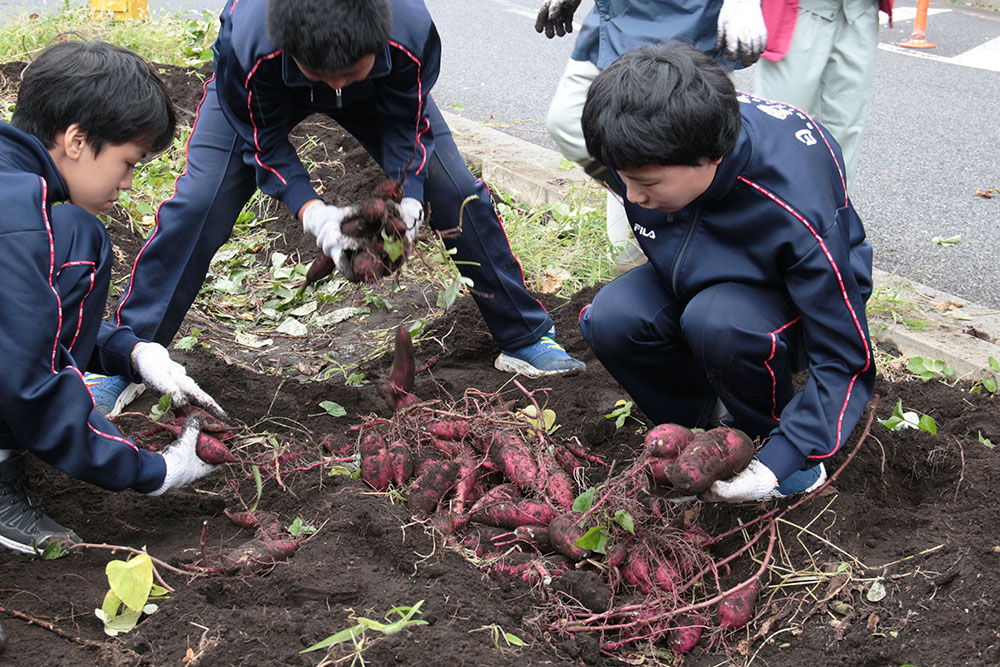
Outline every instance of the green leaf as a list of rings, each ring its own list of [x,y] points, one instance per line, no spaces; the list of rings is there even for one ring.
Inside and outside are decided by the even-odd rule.
[[[189,335],[182,338],[176,341],[173,345],[176,349],[181,350],[189,350],[193,349],[197,342],[197,336]]]
[[[608,538],[608,530],[606,526],[595,526],[590,529],[580,538],[573,544],[581,548],[604,554]]]
[[[920,418],[918,426],[920,430],[933,434],[937,433],[936,421],[928,415],[924,414]]]
[[[948,237],[944,237],[936,236],[932,237],[931,242],[946,247],[957,245],[961,242],[961,235],[955,235]]]
[[[994,448],[995,446],[990,439],[982,435],[981,430],[978,433],[978,441],[989,448]]]
[[[62,544],[58,542],[51,542],[40,552],[40,558],[43,560],[53,560],[67,555],[71,552],[64,548]]]
[[[101,609],[109,619],[117,615],[121,605],[121,600],[112,590],[108,590],[102,604]]]
[[[631,534],[635,535],[634,524],[634,519],[630,513],[623,509],[618,509],[614,515],[614,519],[618,525]]]
[[[129,609],[140,612],[145,604],[150,593],[153,581],[152,561],[148,554],[139,554],[127,561],[113,560],[106,565],[106,572],[111,589]]]
[[[885,598],[887,594],[882,578],[877,578],[872,583],[866,594],[866,598],[871,602],[876,603]]]
[[[526,642],[525,642],[520,638],[512,633],[504,631],[503,636],[507,643],[511,645],[518,646],[526,646]]]
[[[328,637],[300,651],[300,653],[306,653],[322,649],[349,640],[353,640],[365,631],[361,624],[357,624]]]
[[[991,369],[997,372],[1000,372],[1000,362],[996,361],[998,360],[992,356],[988,358],[988,363]]]
[[[996,378],[992,375],[983,378],[982,383],[983,387],[990,393],[996,393],[998,388],[998,383]]]
[[[330,401],[322,401],[319,405],[328,415],[335,417],[341,417],[346,415],[347,413],[345,408],[337,403]]]
[[[591,509],[596,492],[596,487],[591,486],[575,498],[571,509],[576,512],[586,513]]]

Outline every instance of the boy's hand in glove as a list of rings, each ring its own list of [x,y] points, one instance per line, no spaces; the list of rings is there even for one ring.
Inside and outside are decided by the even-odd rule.
[[[535,28],[538,33],[544,32],[547,38],[553,38],[556,34],[560,37],[573,32],[573,15],[578,7],[581,0],[546,0],[542,5],[537,15]]]
[[[403,221],[407,229],[405,236],[408,244],[412,245],[424,221],[425,213],[424,205],[420,200],[410,197],[406,197],[401,200],[398,205],[400,219]]]
[[[199,458],[196,452],[196,448],[202,424],[202,418],[200,414],[194,413],[186,419],[180,434],[174,442],[165,449],[162,455],[166,464],[166,474],[162,485],[147,495],[158,496],[172,489],[186,485],[197,480],[213,471],[218,466],[207,464]]]
[[[778,480],[773,472],[755,457],[750,463],[747,468],[728,479],[715,481],[708,490],[703,492],[700,497],[707,502],[724,502],[735,503],[765,500],[777,497]]]
[[[173,407],[180,408],[192,403],[203,408],[221,420],[226,421],[228,416],[215,400],[198,386],[196,382],[188,376],[183,366],[171,359],[167,350],[160,343],[138,343],[131,353],[132,365],[144,384],[159,395],[170,394]]]
[[[320,201],[316,201],[305,207],[302,213],[303,229],[316,238],[317,246],[328,256],[335,259],[345,251],[358,248],[363,244],[361,240],[344,234],[341,227],[342,223],[358,215],[358,207],[354,206],[341,207],[328,205]]]
[[[724,0],[719,14],[717,28],[717,49],[721,50],[729,60],[738,61],[745,66],[754,64],[767,47],[767,33],[760,5],[760,0]]]

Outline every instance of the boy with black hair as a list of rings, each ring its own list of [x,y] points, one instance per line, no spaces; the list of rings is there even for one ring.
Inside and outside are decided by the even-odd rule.
[[[473,281],[475,301],[502,353],[495,364],[502,370],[537,375],[585,368],[553,341],[553,322],[539,302],[528,294],[485,183],[471,176],[429,91],[438,77],[441,42],[422,0],[230,0],[222,11],[220,34],[214,46],[216,75],[208,82],[188,146],[187,171],[178,180],[174,196],[160,207],[155,228],[136,261],[129,284],[116,311],[116,321],[166,345],[172,339],[205,279],[213,255],[229,236],[239,212],[256,189],[282,200],[348,278],[353,277],[342,261],[355,239],[341,233],[340,224],[355,213],[356,207],[326,204],[315,190],[287,135],[297,124],[313,113],[324,113],[357,138],[390,177],[401,183],[404,197],[397,207],[412,239],[423,220],[425,202],[432,213],[431,226],[440,231],[456,229],[461,219],[461,234],[447,241],[462,274]],[[99,379],[107,410],[114,414],[131,396],[127,382],[120,378]]]
[[[202,418],[190,416],[177,440],[161,454],[139,449],[97,411],[82,371],[113,372],[145,383],[162,394],[170,393],[176,408],[193,402],[224,418],[221,408],[189,378],[161,345],[140,340],[128,327],[115,327],[103,321],[113,259],[110,237],[96,214],[115,205],[120,190],[130,189],[134,166],[148,154],[164,149],[172,140],[176,118],[164,85],[147,62],[129,50],[99,42],[62,42],[43,50],[25,70],[10,125],[0,121],[0,275],[4,275],[4,298],[0,306],[0,356],[5,368],[0,383],[0,545],[29,554],[51,542],[77,542],[75,533],[53,521],[27,492],[23,458],[11,450],[24,449],[74,477],[111,490],[131,489],[155,496],[199,478],[215,468],[200,461],[194,451]]]
[[[736,427],[765,442],[748,468],[728,480],[715,482],[703,500],[741,502],[781,497],[815,488],[826,478],[823,462],[844,444],[872,394],[875,372],[864,306],[871,292],[871,247],[847,195],[841,151],[827,131],[795,108],[737,93],[723,68],[697,49],[676,41],[643,48],[622,57],[594,79],[581,117],[589,152],[612,169],[627,198],[628,220],[649,262],[608,283],[581,314],[581,330],[597,356],[654,423],[677,423],[692,427],[711,427],[728,410]],[[810,373],[805,387],[795,394],[791,374],[806,367]]]

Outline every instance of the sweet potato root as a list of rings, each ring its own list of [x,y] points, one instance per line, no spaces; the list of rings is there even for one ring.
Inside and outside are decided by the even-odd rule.
[[[667,423],[655,426],[648,432],[644,440],[645,450],[648,455],[665,459],[675,459],[692,440],[695,434],[689,429],[680,425]]]
[[[530,492],[535,490],[538,473],[537,465],[526,444],[514,433],[501,431],[494,434],[489,450],[489,458],[493,460],[504,477],[514,483],[519,489]]]
[[[753,617],[758,591],[757,581],[756,580],[749,585],[727,596],[720,601],[717,607],[718,626],[724,630],[730,630],[740,628],[746,625]]]
[[[251,539],[240,546],[223,554],[222,559],[222,567],[225,572],[231,574],[239,573],[246,574],[252,574],[268,568],[279,562],[286,560],[293,555],[297,547],[297,542],[293,540],[265,540]]]
[[[207,463],[214,465],[240,461],[229,450],[227,446],[217,438],[205,432],[200,432],[196,445],[196,453],[200,459]],[[157,426],[177,436],[181,435],[182,424],[175,422],[164,422]]]
[[[467,421],[457,420],[444,420],[432,422],[426,426],[428,433],[434,437],[442,440],[453,441],[461,441],[471,433],[471,429]]]
[[[438,505],[446,493],[451,490],[456,480],[458,465],[453,461],[437,461],[428,465],[425,471],[414,481],[408,496],[407,505],[413,514],[419,516],[427,516],[434,513]]]
[[[574,544],[587,532],[577,524],[583,515],[576,512],[565,512],[552,520],[549,524],[549,537],[555,551],[575,561],[579,561],[590,556],[590,551],[580,547]]]
[[[306,274],[305,285],[308,286],[322,279],[331,274],[335,266],[334,261],[324,253],[320,252],[313,260]]]
[[[392,179],[386,179],[377,184],[374,189],[373,194],[376,198],[395,201],[397,203],[401,202],[404,196],[402,185],[398,182]]]
[[[363,437],[360,447],[360,455],[361,479],[378,491],[387,491],[393,473],[391,462],[386,445],[381,436],[376,433],[370,432]]]
[[[380,393],[393,409],[397,411],[416,402],[412,394],[415,380],[415,357],[410,332],[402,325],[396,329],[392,364],[388,381],[383,383],[379,389]]]
[[[694,495],[706,490],[716,480],[728,478],[747,467],[755,452],[751,440],[741,431],[720,427],[697,435],[666,470],[669,481],[684,493]]]

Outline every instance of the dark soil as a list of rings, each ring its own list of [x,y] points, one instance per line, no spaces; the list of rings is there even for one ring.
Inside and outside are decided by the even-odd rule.
[[[262,573],[187,577],[159,568],[175,592],[131,632],[110,640],[94,614],[107,590],[105,563],[127,555],[89,547],[49,562],[0,551],[0,618],[8,640],[0,662],[21,665],[316,665],[326,652],[298,653],[309,645],[353,624],[352,615],[380,620],[389,609],[422,601],[424,625],[389,636],[368,632],[361,656],[368,665],[471,665],[618,664],[621,657],[636,665],[637,654],[602,655],[595,636],[561,636],[531,622],[546,597],[527,583],[485,576],[387,495],[374,493],[359,481],[330,473],[329,451],[354,442],[352,427],[373,414],[391,416],[376,388],[390,366],[387,355],[361,365],[367,384],[352,388],[336,373],[322,381],[304,368],[325,352],[350,367],[383,342],[371,333],[420,314],[417,285],[392,313],[336,326],[319,339],[281,339],[264,352],[244,348],[199,305],[190,315],[200,326],[215,321],[211,346],[174,352],[200,384],[228,409],[239,429],[229,444],[261,465],[264,487],[258,504],[288,526],[297,518],[319,529],[289,559]],[[843,665],[880,667],[1000,664],[998,594],[1000,459],[980,438],[1000,443],[1000,413],[994,398],[935,382],[879,379],[877,417],[887,418],[896,402],[935,418],[939,432],[890,431],[878,423],[826,495],[812,499],[784,518],[780,543],[753,623],[727,637],[708,634],[683,664]],[[223,510],[240,511],[255,500],[255,483],[248,465],[231,465],[194,486],[157,498],[98,490],[32,460],[31,471],[37,493],[50,514],[92,543],[142,548],[171,565],[217,563],[221,552],[254,537],[225,518]],[[529,389],[546,387],[563,436],[575,436],[595,454],[627,464],[641,441],[634,420],[618,431],[605,416],[625,393],[590,354],[579,333],[575,317],[596,291],[590,288],[565,301],[545,299],[566,349],[589,364],[585,374],[521,382]],[[470,298],[462,297],[418,342],[416,395],[450,401],[472,387],[516,400],[523,394],[491,366],[496,350]],[[299,128],[335,147],[343,146],[353,168],[321,177],[332,199],[357,197],[382,176],[356,145],[325,119]],[[761,507],[704,507],[698,522],[714,535],[760,514]],[[283,252],[312,256],[313,247],[283,209],[270,225],[285,232]],[[164,69],[183,108],[194,109],[201,82],[182,70]],[[144,432],[152,397],[143,397],[118,424],[128,435]],[[124,224],[112,220],[111,234],[129,261],[140,245]],[[485,627],[495,624],[527,641],[525,648],[497,648]],[[555,582],[582,597],[588,582],[585,568]],[[845,461],[861,434],[862,423],[848,446],[828,463],[831,473]],[[334,419],[317,408],[322,400],[344,406],[348,416]],[[718,558],[740,545],[729,539],[718,547]],[[351,650],[337,649],[327,658],[351,660]],[[747,558],[733,569],[746,573],[758,566]]]

